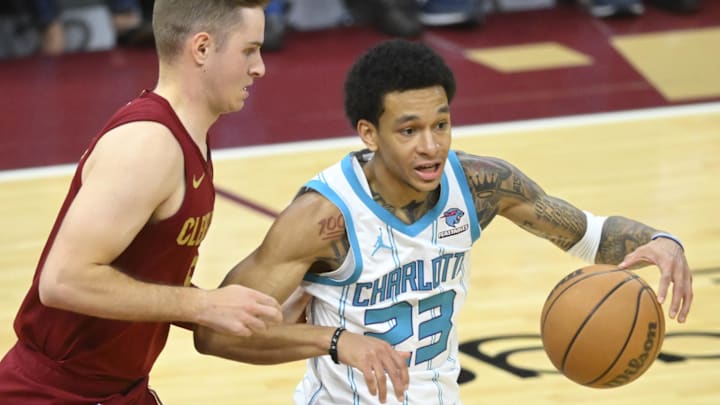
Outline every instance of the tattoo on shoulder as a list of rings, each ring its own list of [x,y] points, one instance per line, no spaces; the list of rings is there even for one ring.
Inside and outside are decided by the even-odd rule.
[[[500,210],[500,201],[508,197],[522,201],[528,201],[538,194],[539,187],[510,164],[500,159],[489,157],[482,157],[458,153],[473,197],[481,227],[486,227]]]

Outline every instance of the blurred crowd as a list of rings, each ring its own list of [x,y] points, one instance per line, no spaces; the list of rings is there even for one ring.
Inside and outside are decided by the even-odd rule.
[[[426,27],[449,26],[472,26],[482,24],[487,13],[502,12],[506,4],[516,9],[526,3],[528,8],[551,7],[560,2],[574,2],[596,18],[610,18],[616,16],[639,16],[644,13],[646,4],[659,7],[672,12],[685,13],[698,11],[701,0],[270,0],[266,8],[265,50],[280,50],[283,46],[286,35],[293,30],[317,30],[343,25],[363,24],[372,26],[389,36],[407,38],[419,37]],[[49,56],[72,51],[106,49],[116,46],[140,46],[153,44],[151,20],[153,0],[4,0],[0,5],[0,58],[25,55],[38,52]]]
[[[371,25],[387,35],[406,38],[418,37],[426,26],[470,26],[483,23],[488,13],[554,6],[558,2],[571,2],[576,3],[594,17],[605,18],[620,16],[641,16],[644,12],[646,2],[670,11],[683,13],[698,11],[700,0],[271,0],[266,11],[266,49],[278,49],[282,47],[284,35],[290,30],[304,27],[296,21],[295,14],[314,15],[317,23],[333,24],[344,20],[342,13],[328,4],[317,7],[318,3],[327,3],[340,2],[349,15],[349,22]],[[311,4],[315,5],[312,10],[305,10]],[[318,18],[319,14],[324,14],[325,18]]]

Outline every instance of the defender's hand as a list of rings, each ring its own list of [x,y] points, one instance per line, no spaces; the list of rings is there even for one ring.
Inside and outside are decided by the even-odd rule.
[[[198,323],[227,334],[242,336],[249,336],[255,332],[266,330],[269,326],[281,323],[283,318],[279,304],[274,298],[255,290],[239,285],[230,285],[213,290],[207,291]]]

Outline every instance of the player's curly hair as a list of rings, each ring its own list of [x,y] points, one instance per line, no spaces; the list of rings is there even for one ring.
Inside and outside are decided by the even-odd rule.
[[[394,39],[382,43],[370,49],[355,62],[347,76],[344,89],[344,97],[345,113],[354,129],[360,119],[365,119],[377,126],[384,109],[384,96],[389,92],[421,89],[439,85],[443,87],[450,103],[455,93],[456,87],[453,73],[440,56],[427,46],[421,43],[398,39]]]

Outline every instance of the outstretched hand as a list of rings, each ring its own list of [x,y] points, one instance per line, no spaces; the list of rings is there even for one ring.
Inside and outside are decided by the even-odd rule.
[[[381,403],[385,403],[387,398],[387,380],[386,376],[390,378],[396,397],[400,403],[404,401],[405,392],[408,388],[409,378],[407,360],[410,356],[410,352],[400,352],[395,350],[385,341],[372,337],[353,333],[345,332],[338,341],[338,357],[341,363],[349,365],[360,370],[364,376],[371,395],[377,395]]]
[[[228,334],[240,336],[249,336],[253,333],[266,330],[270,326],[281,323],[283,319],[280,306],[274,298],[255,290],[239,285],[229,285],[213,290],[207,291],[203,308],[198,323],[218,331]]]
[[[627,269],[653,263],[660,269],[661,275],[657,292],[658,300],[661,304],[665,302],[670,284],[673,283],[672,298],[669,309],[669,317],[674,319],[677,315],[678,322],[682,323],[686,321],[693,300],[692,277],[683,249],[674,241],[664,238],[658,238],[639,247],[625,257],[618,267],[622,269]]]

